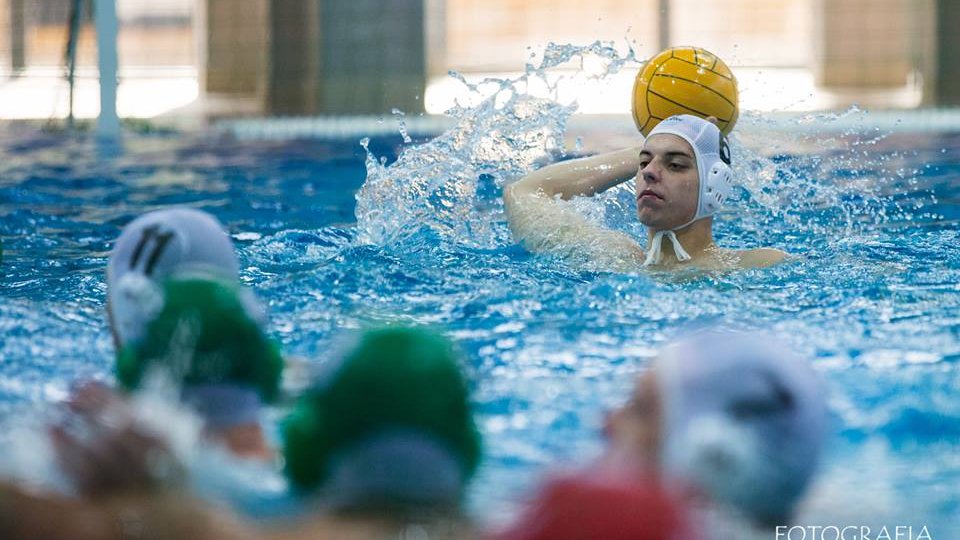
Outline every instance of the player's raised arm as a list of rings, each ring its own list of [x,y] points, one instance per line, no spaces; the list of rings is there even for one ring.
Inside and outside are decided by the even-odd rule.
[[[533,195],[551,198],[558,196],[563,199],[569,199],[576,196],[591,196],[623,182],[635,176],[638,171],[640,147],[634,147],[596,156],[557,163],[536,170],[507,187],[505,191],[505,200],[526,195]]]
[[[637,174],[640,148],[629,148],[596,156],[553,164],[533,172],[505,188],[504,199],[507,218],[515,239],[532,252],[553,254],[601,268],[622,270],[636,267],[637,262],[643,260],[643,250],[634,239],[623,233],[606,229],[590,222],[568,205],[560,203],[557,199],[568,199],[578,196],[591,196],[626,181]]]

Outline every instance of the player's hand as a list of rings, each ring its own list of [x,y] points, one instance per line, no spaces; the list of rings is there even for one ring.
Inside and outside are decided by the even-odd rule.
[[[96,497],[119,492],[144,491],[179,482],[183,476],[183,467],[177,462],[164,439],[136,422],[129,404],[120,394],[100,383],[85,383],[75,388],[67,402],[77,422],[50,427],[49,431],[61,468],[66,475],[72,479],[78,491],[84,496]]]

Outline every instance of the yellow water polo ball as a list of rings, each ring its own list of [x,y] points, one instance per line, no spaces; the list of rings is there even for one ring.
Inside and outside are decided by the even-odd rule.
[[[717,56],[702,48],[683,46],[666,49],[650,59],[637,75],[633,89],[632,111],[635,123],[645,137],[663,119],[679,114],[690,114],[705,118],[714,115],[718,120],[718,126],[724,134],[730,133],[736,122],[739,113],[737,81],[729,67]]]

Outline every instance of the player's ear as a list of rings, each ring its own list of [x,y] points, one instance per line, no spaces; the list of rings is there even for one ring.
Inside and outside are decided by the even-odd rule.
[[[705,119],[709,122],[713,123],[714,125],[718,125],[718,118],[714,116],[709,116]]]

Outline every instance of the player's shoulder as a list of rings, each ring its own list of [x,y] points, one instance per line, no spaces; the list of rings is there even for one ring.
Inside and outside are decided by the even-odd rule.
[[[758,267],[768,267],[782,262],[790,255],[782,250],[774,248],[754,248],[756,249],[740,250],[735,252],[738,259],[738,265],[745,268]]]

